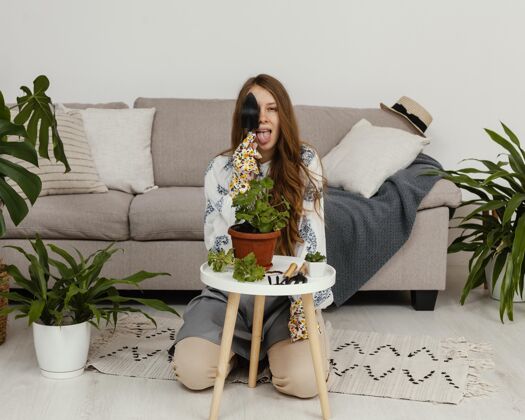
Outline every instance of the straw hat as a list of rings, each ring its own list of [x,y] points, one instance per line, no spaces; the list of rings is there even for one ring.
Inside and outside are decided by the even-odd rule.
[[[384,103],[380,103],[380,107],[384,110],[390,111],[402,116],[405,118],[425,137],[424,133],[432,121],[432,117],[428,111],[411,98],[403,96],[391,107],[387,107]]]

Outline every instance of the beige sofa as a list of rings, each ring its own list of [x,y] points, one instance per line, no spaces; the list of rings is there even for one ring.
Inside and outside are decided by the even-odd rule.
[[[147,288],[155,290],[194,290],[202,288],[198,268],[207,255],[203,242],[203,217],[205,204],[203,190],[203,175],[209,161],[229,145],[231,118],[234,107],[233,100],[165,99],[138,98],[133,105],[137,108],[156,107],[152,136],[152,148],[155,182],[160,188],[137,196],[114,190],[105,193],[46,196],[39,198],[26,219],[16,228],[8,221],[7,235],[0,240],[0,246],[11,244],[31,249],[26,238],[33,238],[37,232],[47,241],[71,250],[75,246],[86,255],[115,241],[125,252],[115,254],[103,272],[106,276],[125,276],[139,270],[170,272],[171,276],[157,277],[146,282]],[[412,303],[416,309],[433,309],[437,291],[445,289],[449,208],[458,206],[461,198],[459,189],[449,181],[440,180],[420,204],[411,237],[388,263],[363,286],[362,290],[412,290]],[[404,120],[382,110],[309,106],[295,106],[302,138],[315,146],[322,157],[335,146],[358,120],[364,117],[376,125],[400,128],[410,131],[411,127]],[[11,249],[0,249],[3,260],[25,269],[26,261],[22,255]],[[111,107],[128,107],[122,103],[97,105]],[[68,105],[83,108],[88,104]]]

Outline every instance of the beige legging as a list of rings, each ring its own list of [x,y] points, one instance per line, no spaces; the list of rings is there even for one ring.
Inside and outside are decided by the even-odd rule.
[[[308,340],[300,340],[293,343],[289,340],[283,340],[276,343],[269,348],[267,353],[274,387],[280,392],[302,398],[310,398],[317,395],[317,387]],[[173,366],[177,379],[188,388],[195,390],[200,390],[214,386],[220,350],[220,346],[205,339],[194,337],[187,337],[176,344]],[[328,340],[326,336],[325,327],[320,310],[316,311],[321,333],[321,348],[325,365],[325,377],[328,376],[328,363],[327,346]],[[234,366],[235,354],[231,351],[228,369],[228,374]]]

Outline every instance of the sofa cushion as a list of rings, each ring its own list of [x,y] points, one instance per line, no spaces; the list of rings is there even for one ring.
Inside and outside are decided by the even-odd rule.
[[[83,120],[87,137],[97,169],[102,180],[108,188],[134,194],[143,193],[155,188],[151,152],[151,132],[155,109],[105,109],[90,108],[79,111]]]
[[[151,240],[204,240],[203,219],[205,203],[203,187],[162,187],[144,194],[135,196],[131,204],[129,217],[130,221],[130,234],[132,239],[144,241]]]
[[[416,158],[428,141],[424,137],[412,134],[402,130],[389,127],[380,127],[374,126],[364,118],[355,124],[338,145],[333,148],[322,160],[328,185],[332,187],[341,187],[347,191],[351,191],[360,194],[366,198],[374,196],[386,180],[400,170],[408,167]]]
[[[118,191],[109,190],[107,193],[89,194],[58,195],[39,197],[29,212],[28,216],[21,222],[19,226],[15,227],[10,218],[6,217],[7,232],[4,238],[34,238],[37,232],[44,238],[107,240],[125,240],[129,238],[128,212],[133,195]]]
[[[58,132],[62,140],[64,152],[71,168],[71,172],[65,173],[65,166],[54,158],[53,151],[53,141],[48,142],[48,155],[50,159],[40,157],[38,167],[27,161],[5,154],[6,159],[23,167],[34,174],[38,175],[42,182],[42,188],[39,196],[64,194],[99,193],[107,192],[108,188],[101,180],[93,159],[91,149],[87,139],[81,114],[77,109],[67,112],[57,110],[55,114]],[[20,195],[25,196],[20,187],[12,179],[8,179],[8,183]],[[19,141],[17,136],[9,136],[9,141]],[[19,112],[11,110],[12,121]]]
[[[427,195],[423,199],[418,207],[418,211],[420,210],[434,208],[444,206],[456,208],[460,205],[462,198],[461,190],[452,182],[448,180],[442,179],[437,182],[434,185]]]

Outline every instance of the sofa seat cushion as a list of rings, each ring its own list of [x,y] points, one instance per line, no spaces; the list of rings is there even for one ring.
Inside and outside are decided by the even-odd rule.
[[[460,205],[462,197],[461,191],[453,182],[444,179],[440,179],[423,199],[418,207],[418,211],[421,210],[445,206],[452,208],[456,208]]]
[[[110,189],[107,193],[87,194],[78,194],[58,195],[39,197],[24,220],[16,228],[8,217],[6,217],[7,232],[5,238],[34,238],[37,232],[42,238],[67,239],[112,240],[124,240],[129,239],[129,231],[128,212],[133,195]]]
[[[154,240],[203,240],[204,236],[203,227],[203,219],[205,204],[204,192],[203,187],[160,187],[159,189],[150,191],[145,194],[135,196],[131,204],[130,213],[130,234],[132,239],[141,241]]]

